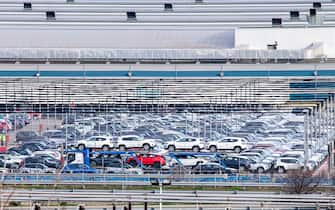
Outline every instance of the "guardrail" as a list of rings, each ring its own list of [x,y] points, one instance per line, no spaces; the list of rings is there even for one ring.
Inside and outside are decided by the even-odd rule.
[[[154,179],[167,180],[173,185],[205,186],[282,186],[288,183],[288,179],[284,176],[275,176],[258,174],[254,175],[188,175],[153,174],[133,175],[126,174],[122,175],[108,174],[84,174],[86,173],[78,174],[15,174],[3,174],[1,179],[3,184],[28,184],[32,185],[37,184],[50,184],[77,185],[75,184],[90,185],[108,184],[117,185],[152,185],[151,181]],[[320,186],[335,186],[335,179],[320,179]]]
[[[2,196],[8,198],[12,201],[53,201],[60,202],[64,201],[87,202],[119,202],[156,203],[161,202],[167,203],[188,204],[196,203],[199,204],[222,204],[234,206],[243,206],[264,207],[266,204],[266,207],[287,207],[291,206],[294,207],[298,206],[309,207],[330,207],[333,209],[335,199],[334,195],[324,194],[296,195],[267,193],[256,193],[252,192],[244,193],[236,193],[232,192],[228,193],[219,191],[159,191],[129,191],[125,190],[119,191],[106,191],[88,190],[80,191],[58,190],[6,190],[2,192]]]

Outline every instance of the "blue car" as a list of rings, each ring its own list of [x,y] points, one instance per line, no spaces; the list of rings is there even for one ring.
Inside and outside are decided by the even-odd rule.
[[[94,168],[92,168],[85,164],[75,163],[71,164],[69,164],[65,166],[62,172],[63,173],[98,173],[98,170]]]

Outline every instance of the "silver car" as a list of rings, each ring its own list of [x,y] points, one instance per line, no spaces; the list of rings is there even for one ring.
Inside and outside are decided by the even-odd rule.
[[[43,164],[35,163],[33,164],[26,164],[22,167],[20,168],[20,172],[23,173],[29,173],[33,174],[40,173],[56,173],[56,169],[50,168]]]

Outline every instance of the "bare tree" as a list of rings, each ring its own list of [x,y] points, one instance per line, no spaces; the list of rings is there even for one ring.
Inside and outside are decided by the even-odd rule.
[[[289,192],[292,193],[301,194],[306,193],[310,193],[314,192],[319,185],[321,181],[321,176],[313,176],[313,172],[307,170],[301,169],[299,170],[295,170],[288,173],[288,180],[287,187]]]

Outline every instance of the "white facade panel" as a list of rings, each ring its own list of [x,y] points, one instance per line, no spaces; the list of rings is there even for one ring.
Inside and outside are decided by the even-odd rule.
[[[331,58],[335,58],[335,28],[327,27],[314,27],[310,28],[245,28],[237,29],[235,35],[235,42],[236,46],[247,45],[251,49],[266,49],[268,44],[273,44],[276,40],[278,43],[278,49],[301,49],[305,48],[313,43],[323,43],[323,50],[324,54]]]

